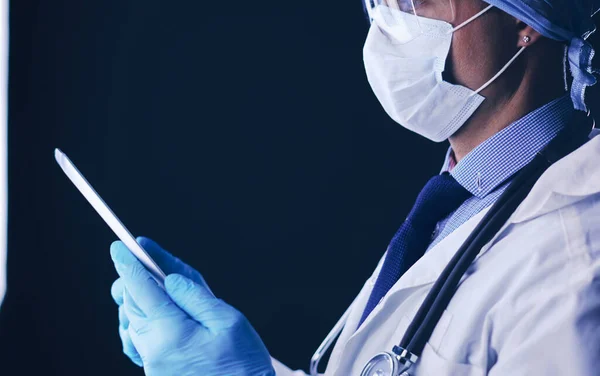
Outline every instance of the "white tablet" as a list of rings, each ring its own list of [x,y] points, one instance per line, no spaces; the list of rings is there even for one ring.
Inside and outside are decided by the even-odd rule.
[[[136,240],[113,212],[66,155],[59,149],[55,149],[55,159],[67,176],[118,237],[147,269],[160,285],[164,288],[164,280],[166,276],[156,263]]]

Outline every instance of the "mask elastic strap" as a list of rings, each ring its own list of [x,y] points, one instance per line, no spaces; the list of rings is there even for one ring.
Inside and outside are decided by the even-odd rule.
[[[487,12],[492,8],[495,6],[491,5],[490,5],[484,9],[467,20],[461,24],[451,30],[447,31],[448,34],[453,33],[460,29],[464,27]]]
[[[471,94],[471,96],[478,95],[478,94],[489,86],[505,72],[512,64],[524,51],[527,47],[523,46],[514,56],[499,72],[480,88],[478,90]]]

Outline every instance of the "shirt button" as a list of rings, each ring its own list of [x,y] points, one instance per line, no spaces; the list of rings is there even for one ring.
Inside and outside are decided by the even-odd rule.
[[[475,183],[477,187],[477,191],[480,192],[483,190],[483,187],[481,173],[478,172],[476,178]]]
[[[439,235],[440,231],[440,225],[441,224],[437,223],[433,232],[432,233],[431,240],[433,240]]]

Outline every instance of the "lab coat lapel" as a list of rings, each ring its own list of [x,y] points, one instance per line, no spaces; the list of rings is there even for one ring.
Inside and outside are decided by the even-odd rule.
[[[330,366],[335,372],[326,374],[337,375],[350,367],[354,360],[345,355],[358,353],[365,338],[369,336],[372,329],[377,326],[382,309],[391,298],[395,300],[402,299],[401,294],[410,294],[412,288],[432,283],[436,280],[449,261],[489,209],[485,209],[454,231],[430,250],[405,273],[376,307],[357,330],[357,327],[382,265],[381,261],[374,274],[365,284],[355,301],[345,327],[338,340],[338,344],[332,352]],[[410,317],[417,312],[406,312]]]
[[[431,249],[412,266],[400,279],[387,294],[390,295],[399,290],[427,284],[431,283],[437,280],[439,276],[460,247],[489,210],[488,207],[466,222],[450,234]]]
[[[371,293],[380,269],[380,264],[372,277],[367,282],[358,296],[348,320],[346,327],[340,338],[340,342],[347,342],[345,351],[352,351],[351,346],[359,346],[361,341],[354,338],[362,336],[364,331],[368,332],[369,328],[380,313],[381,309],[392,296],[396,296],[411,288],[432,283],[437,279],[455,253],[487,212],[489,208],[484,210],[466,222],[431,249],[408,270],[390,290],[379,304],[371,313],[363,323],[360,328],[356,329],[367,301]]]

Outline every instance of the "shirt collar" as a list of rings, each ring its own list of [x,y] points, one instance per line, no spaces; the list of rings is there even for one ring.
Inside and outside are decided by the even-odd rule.
[[[450,171],[451,175],[466,189],[476,197],[483,198],[505,181],[530,162],[538,152],[545,146],[567,125],[574,110],[572,102],[569,96],[563,96],[535,110],[494,135],[475,148],[451,169],[452,148],[449,148],[442,168],[442,172]]]

